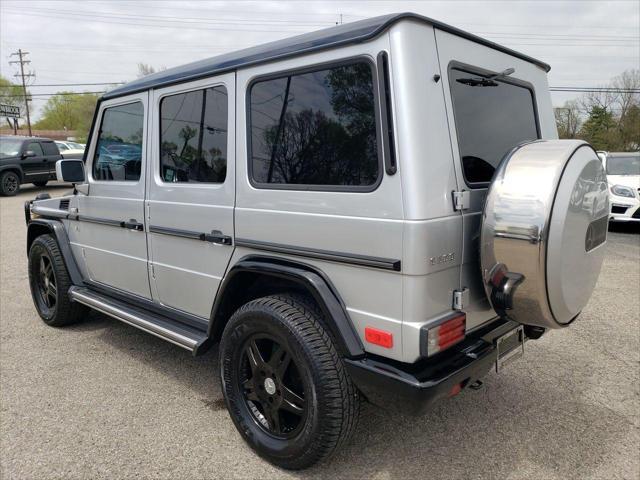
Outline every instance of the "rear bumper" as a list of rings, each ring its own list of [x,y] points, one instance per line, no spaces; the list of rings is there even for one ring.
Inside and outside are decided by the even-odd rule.
[[[515,322],[499,320],[471,335],[462,343],[432,358],[409,365],[378,357],[355,360],[345,359],[347,368],[354,383],[370,402],[378,406],[417,415],[423,412],[440,399],[448,397],[453,387],[459,384],[464,388],[487,374],[495,366],[497,352],[494,345],[494,340],[518,326]]]

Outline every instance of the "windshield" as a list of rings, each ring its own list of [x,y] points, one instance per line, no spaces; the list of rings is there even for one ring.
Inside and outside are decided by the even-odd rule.
[[[608,175],[640,175],[640,156],[614,156],[616,157],[609,156],[606,161],[606,170]]]
[[[0,157],[10,157],[17,156],[21,150],[22,140],[0,139]]]

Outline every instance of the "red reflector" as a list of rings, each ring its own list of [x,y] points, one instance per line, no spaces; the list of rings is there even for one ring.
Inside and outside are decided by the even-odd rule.
[[[451,397],[455,396],[455,395],[459,394],[462,389],[462,383],[457,383],[459,384],[455,384],[451,389],[448,396]]]
[[[387,348],[392,348],[393,344],[393,336],[391,333],[370,327],[365,327],[365,338],[367,342]]]

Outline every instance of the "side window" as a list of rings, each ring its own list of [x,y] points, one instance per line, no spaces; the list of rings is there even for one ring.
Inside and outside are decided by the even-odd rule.
[[[448,73],[461,161],[466,183],[470,186],[482,187],[492,179],[495,169],[508,151],[522,142],[539,138],[533,95],[530,89],[511,82],[507,79],[493,79],[458,68],[451,68]]]
[[[227,111],[228,99],[226,87],[221,86],[173,95],[163,98],[160,104],[160,175],[164,182],[218,183],[224,182],[226,176],[227,156]]]
[[[57,148],[55,143],[53,142],[43,142],[42,144],[43,150],[45,155],[50,156],[58,155],[59,153],[58,148]]]
[[[27,146],[26,150],[30,150],[34,152],[36,156],[44,156],[44,153],[42,148],[39,142],[32,142],[27,145]]]
[[[266,185],[301,185],[318,188],[337,187],[370,187],[377,183],[381,174],[377,138],[373,67],[367,62],[361,62],[255,82],[250,91],[250,174],[254,183]]]
[[[136,181],[140,179],[142,160],[142,150],[144,119],[144,108],[141,101],[129,104],[111,107],[104,110],[97,143],[93,161],[93,176],[95,180],[110,181]]]

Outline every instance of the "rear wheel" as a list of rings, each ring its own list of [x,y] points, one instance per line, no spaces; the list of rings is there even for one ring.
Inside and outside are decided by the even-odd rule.
[[[46,186],[48,182],[48,181],[44,180],[46,181],[41,181],[33,182],[33,183],[36,187],[40,187],[41,188]]]
[[[270,296],[248,302],[234,314],[225,329],[220,347],[221,380],[227,406],[233,421],[244,439],[258,454],[280,467],[291,469],[306,468],[334,453],[353,434],[359,413],[360,401],[357,393],[328,334],[321,325],[320,314],[311,303],[302,298],[290,296]]]
[[[69,289],[72,285],[71,281],[55,238],[48,234],[37,237],[34,241],[29,252],[29,279],[32,297],[38,313],[44,322],[48,325],[57,327],[74,323],[80,320],[87,314],[88,310],[85,306],[71,301],[68,294]]]
[[[0,177],[0,194],[7,196],[13,196],[17,194],[19,190],[20,184],[20,178],[14,171],[8,171],[1,174]]]

